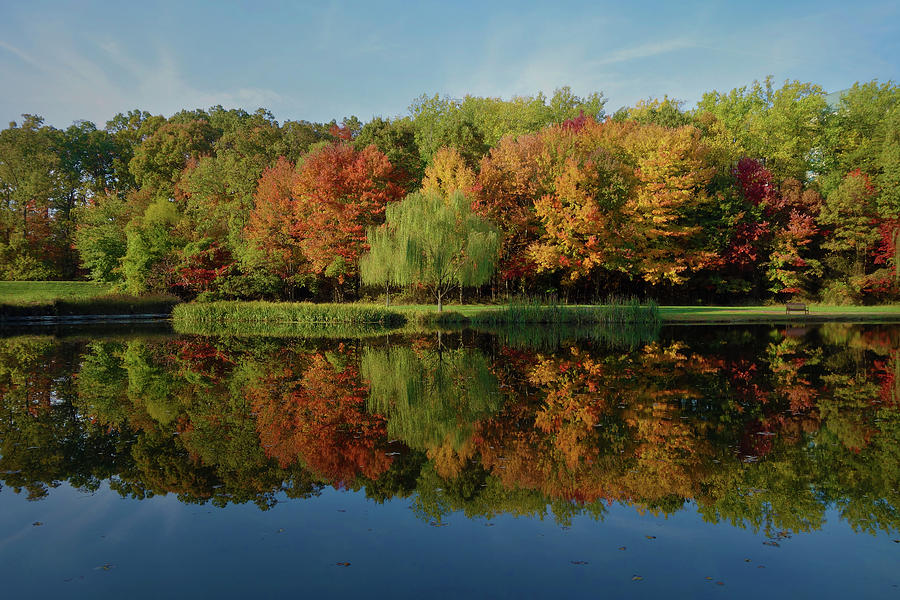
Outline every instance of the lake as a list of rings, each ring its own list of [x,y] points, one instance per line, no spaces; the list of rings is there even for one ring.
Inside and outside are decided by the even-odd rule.
[[[311,337],[179,335],[162,325],[0,336],[0,566],[4,597],[268,597],[287,595],[406,597],[772,597],[900,597],[900,325],[828,324],[815,326],[683,326],[650,331],[471,330],[415,333],[333,332]]]

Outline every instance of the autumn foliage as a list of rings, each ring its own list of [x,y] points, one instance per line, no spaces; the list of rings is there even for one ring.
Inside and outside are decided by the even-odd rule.
[[[277,121],[269,111],[215,108],[181,111],[168,118],[136,110],[117,115],[103,129],[83,120],[62,131],[29,114],[0,132],[0,274],[6,279],[91,278],[116,283],[135,293],[172,291],[185,298],[358,300],[377,293],[360,278],[360,261],[367,252],[366,231],[383,223],[386,207],[411,194],[464,195],[501,236],[498,270],[487,281],[464,286],[473,298],[551,294],[573,302],[595,301],[611,295],[649,296],[665,303],[804,300],[837,303],[873,303],[895,300],[900,292],[897,273],[900,163],[900,87],[893,83],[857,83],[829,105],[824,90],[813,84],[787,80],[780,88],[770,78],[729,92],[707,92],[693,110],[674,98],[647,99],[608,115],[602,93],[580,98],[565,87],[548,96],[498,98],[420,96],[407,116],[361,122],[355,116],[329,122]],[[395,285],[414,295],[422,291],[415,282]]]

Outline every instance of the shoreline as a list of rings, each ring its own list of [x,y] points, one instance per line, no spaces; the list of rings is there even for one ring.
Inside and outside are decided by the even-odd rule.
[[[679,306],[658,306],[659,325],[695,325],[786,324],[807,325],[837,322],[883,324],[900,323],[900,305],[864,307],[812,306],[808,314],[786,313],[777,307]],[[375,305],[321,303],[315,307],[378,308],[382,313],[406,321],[405,325],[447,324],[474,325],[509,305],[450,305],[440,314],[431,305],[401,305],[388,307]],[[126,313],[118,312],[83,314],[59,314],[53,305],[46,305],[46,314],[0,315],[0,328],[54,325],[103,324],[121,324],[188,321],[168,312]],[[257,325],[302,323],[324,328],[348,324],[380,326],[389,325],[383,321],[366,322],[333,320],[319,322],[285,316],[270,315],[266,318],[226,317],[204,322],[226,326],[239,323],[253,323]],[[576,314],[607,306],[603,305],[558,305],[560,312]],[[528,326],[548,326],[556,323],[522,321],[508,324]],[[286,312],[298,303],[268,303]],[[237,301],[232,305],[250,307],[252,303]],[[183,303],[179,307],[199,306],[192,303]],[[629,325],[627,321],[618,325]]]

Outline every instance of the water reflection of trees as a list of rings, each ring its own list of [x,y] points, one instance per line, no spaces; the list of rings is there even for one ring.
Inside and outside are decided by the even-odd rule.
[[[362,490],[376,501],[409,496],[420,515],[435,519],[457,510],[474,515],[553,513],[562,522],[581,512],[601,517],[606,503],[616,500],[658,513],[672,513],[691,501],[705,518],[767,531],[818,529],[831,505],[857,530],[898,529],[900,498],[899,329],[830,324],[813,330],[712,329],[663,332],[659,340],[616,351],[595,342],[539,351],[472,334],[358,342],[186,337],[156,340],[57,342],[49,338],[13,338],[0,341],[0,482],[37,500],[61,482],[95,490],[104,481],[121,494],[137,498],[173,493],[186,502],[255,502],[264,509],[282,497],[303,498],[327,486]]]
[[[460,469],[474,454],[473,434],[477,423],[495,413],[500,407],[500,395],[496,379],[485,356],[477,350],[466,348],[458,349],[397,346],[382,348],[367,348],[362,356],[361,371],[369,386],[368,407],[372,413],[384,415],[388,422],[388,432],[391,438],[402,440],[409,448],[426,451],[429,458],[433,460],[438,471],[448,477],[459,474]]]

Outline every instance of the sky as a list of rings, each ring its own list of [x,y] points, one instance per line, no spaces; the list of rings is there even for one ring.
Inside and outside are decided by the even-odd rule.
[[[608,100],[607,113],[642,99],[669,95],[692,107],[705,91],[726,91],[772,75],[777,83],[795,79],[820,85],[827,92],[845,89],[858,81],[900,81],[900,2],[894,1],[651,1],[428,1],[184,1],[103,2],[90,0],[0,0],[0,124],[20,119],[22,113],[39,114],[57,128],[83,118],[102,125],[117,113],[136,108],[167,116],[179,110],[221,105],[248,109],[269,108],[278,120],[301,119],[323,122],[354,115],[365,121],[375,116],[391,117],[406,114],[412,101],[424,93],[461,98],[467,94],[506,98],[552,91],[567,84],[578,96],[601,91]]]

